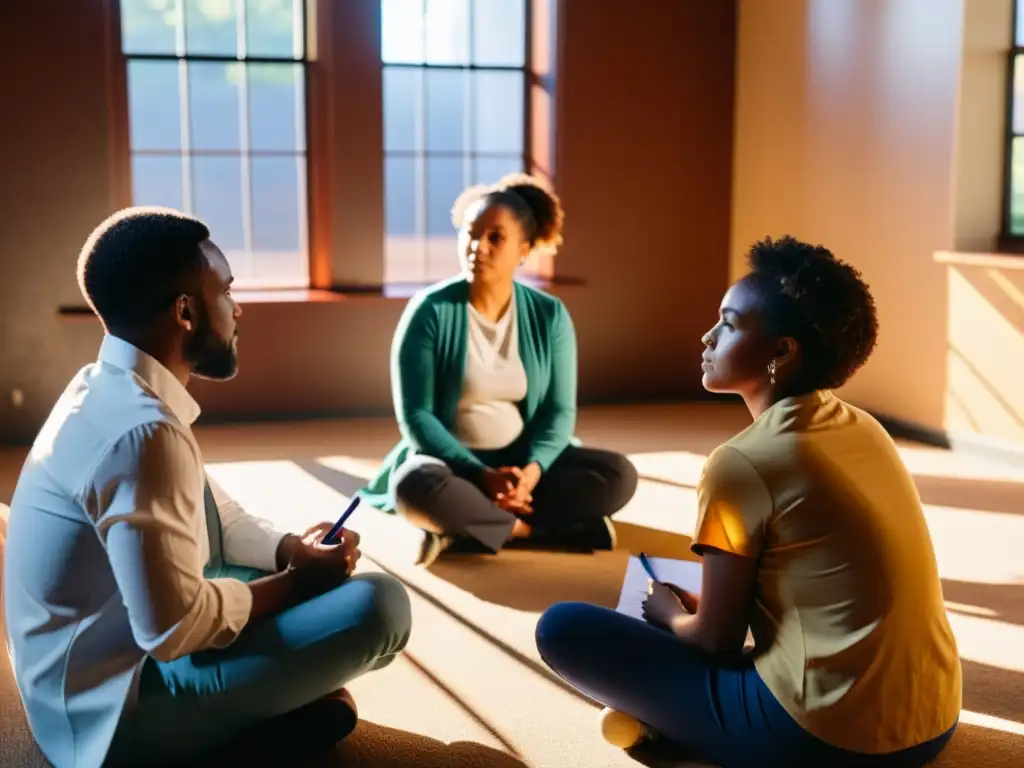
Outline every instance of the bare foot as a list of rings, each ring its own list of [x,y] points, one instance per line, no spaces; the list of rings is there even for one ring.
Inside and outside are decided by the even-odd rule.
[[[527,538],[532,534],[532,530],[529,524],[518,518],[517,518],[513,526],[511,533],[511,539],[523,539]]]

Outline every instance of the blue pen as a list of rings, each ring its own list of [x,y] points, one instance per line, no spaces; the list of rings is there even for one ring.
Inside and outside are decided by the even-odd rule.
[[[354,511],[360,502],[361,497],[356,496],[351,502],[347,508],[342,514],[336,523],[324,537],[321,542],[325,544],[333,543],[333,539],[340,533],[343,528],[345,523]]]
[[[655,574],[652,566],[646,554],[641,552],[639,555],[639,559],[644,569],[652,581],[659,584],[661,582]]]

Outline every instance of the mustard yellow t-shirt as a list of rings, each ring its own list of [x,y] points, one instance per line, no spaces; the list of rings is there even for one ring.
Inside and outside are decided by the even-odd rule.
[[[842,749],[871,754],[894,752],[935,738],[953,726],[961,709],[961,670],[956,643],[947,619],[934,552],[917,490],[891,438],[873,417],[824,391],[780,401],[710,456],[698,485],[698,520],[692,549],[700,555],[706,546],[759,559],[756,597],[751,619],[756,669],[768,688],[800,725],[822,740]]]

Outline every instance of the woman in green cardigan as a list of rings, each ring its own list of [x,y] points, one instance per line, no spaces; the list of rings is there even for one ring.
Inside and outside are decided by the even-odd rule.
[[[516,174],[491,187],[475,187],[465,191],[452,207],[462,274],[424,290],[408,302],[392,342],[391,373],[394,406],[402,438],[361,496],[379,509],[398,512],[424,533],[417,562],[428,566],[447,548],[495,553],[512,540],[589,550],[614,548],[616,538],[610,517],[627,503],[637,489],[637,471],[623,454],[580,446],[573,436],[576,418],[577,352],[574,326],[562,301],[515,281],[515,271],[535,249],[555,249],[561,241],[562,211],[558,199],[531,178]]]

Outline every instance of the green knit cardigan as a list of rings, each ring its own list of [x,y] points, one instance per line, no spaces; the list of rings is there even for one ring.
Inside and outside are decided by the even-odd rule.
[[[457,440],[451,433],[462,389],[467,353],[468,282],[461,276],[431,286],[412,298],[403,312],[392,342],[390,372],[394,408],[402,440],[389,452],[376,476],[357,493],[367,502],[381,510],[393,511],[395,502],[390,491],[390,477],[412,455],[419,453],[439,458],[454,469],[469,472],[516,461],[487,451],[488,463]],[[526,397],[518,405],[524,421],[523,435],[509,447],[525,463],[536,462],[545,472],[569,444],[580,444],[573,436],[577,410],[577,349],[574,325],[561,300],[518,282],[513,285],[517,311],[520,354],[528,381]]]

